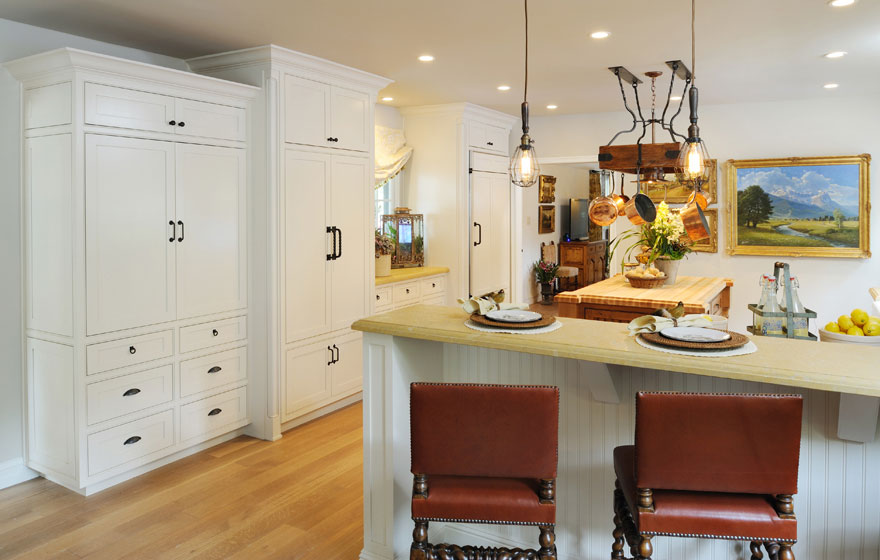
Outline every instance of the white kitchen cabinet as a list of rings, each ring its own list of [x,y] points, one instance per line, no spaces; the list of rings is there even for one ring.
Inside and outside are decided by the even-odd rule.
[[[283,382],[283,410],[282,423],[291,420],[301,414],[312,410],[328,401],[331,396],[331,385],[328,373],[328,368],[333,359],[334,351],[328,341],[323,340],[293,347],[286,352]]]
[[[370,104],[370,96],[366,93],[346,88],[333,86],[330,91],[330,131],[332,138],[333,147],[363,152],[368,152],[372,142],[373,132],[371,125],[372,108]]]
[[[327,84],[322,82],[290,75],[284,77],[285,93],[285,140],[289,143],[336,148],[364,152],[369,151],[372,141],[372,110],[369,93]]]
[[[247,401],[248,231],[248,113],[259,90],[252,87],[72,49],[60,49],[4,65],[22,84],[25,107],[23,201],[25,329],[27,356],[27,466],[80,493],[93,493],[189,453],[196,442],[229,440],[250,422]],[[237,395],[232,399],[210,400],[222,392]],[[266,400],[266,393],[254,396],[257,402]],[[215,405],[206,411],[194,403]]]
[[[411,280],[384,283],[376,287],[372,309],[372,313],[381,313],[418,304],[441,305],[446,305],[447,272],[439,274],[434,274]]]
[[[335,353],[334,361],[329,366],[330,387],[332,396],[338,398],[346,396],[361,390],[362,384],[363,351],[362,334],[355,332],[338,338],[332,347]]]
[[[509,295],[511,283],[511,194],[512,186],[506,172],[507,159],[501,156],[493,156],[485,154],[474,154],[470,184],[472,229],[470,243],[470,295],[477,296],[504,289]]]

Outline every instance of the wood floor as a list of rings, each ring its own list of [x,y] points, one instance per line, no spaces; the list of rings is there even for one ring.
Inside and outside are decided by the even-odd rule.
[[[243,436],[86,498],[40,478],[0,491],[0,558],[7,559],[251,559],[356,559],[363,545],[362,408],[360,403],[289,431],[276,443]]]

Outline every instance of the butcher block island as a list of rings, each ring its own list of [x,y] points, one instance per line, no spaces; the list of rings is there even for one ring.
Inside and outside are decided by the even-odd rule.
[[[652,313],[658,309],[675,307],[681,301],[684,305],[685,313],[704,313],[727,316],[730,305],[730,289],[733,285],[733,281],[728,279],[708,277],[680,276],[674,285],[647,289],[636,288],[630,285],[623,275],[616,276],[574,291],[560,293],[554,299],[559,305],[559,315],[565,317],[627,323],[637,317]]]
[[[641,347],[622,324],[561,318],[562,329],[542,334],[509,334],[478,332],[464,325],[469,316],[458,308],[418,305],[359,320],[352,328],[364,332],[364,547],[360,559],[407,558],[412,540],[409,406],[410,382],[459,382],[557,386],[560,390],[560,416],[556,543],[560,559],[608,558],[611,543],[614,479],[612,452],[615,446],[633,443],[635,392],[660,390],[717,393],[797,393],[805,397],[798,492],[795,499],[799,531],[795,552],[799,559],[880,558],[880,441],[875,440],[880,379],[876,368],[880,354],[876,349],[761,337],[752,339],[758,350],[753,354],[719,358],[674,355]],[[431,523],[432,541],[527,548],[537,536],[536,528]],[[746,558],[741,542],[664,539],[655,542],[655,558]]]

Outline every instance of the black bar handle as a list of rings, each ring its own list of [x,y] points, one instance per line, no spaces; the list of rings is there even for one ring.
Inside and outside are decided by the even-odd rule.
[[[212,374],[214,374],[219,372],[223,369],[219,366],[214,366],[210,368],[207,373]]]
[[[185,237],[184,223],[180,220],[176,223],[180,226],[181,230],[180,236],[177,240],[179,241],[177,242],[183,242]]]
[[[222,411],[223,410],[219,408],[215,408],[208,412],[208,416],[214,416],[220,414]]]
[[[123,393],[123,397],[133,396],[138,394],[142,391],[138,388],[131,388]]]
[[[334,363],[336,363],[339,361],[340,353],[339,349],[334,343],[333,345],[334,350],[335,348],[336,353],[335,360],[334,358]]]
[[[330,226],[326,226],[326,233],[332,234],[331,243],[333,248],[331,251],[335,251],[335,236],[334,229]],[[334,254],[331,252],[326,255],[326,260],[329,261],[334,259]]]
[[[134,346],[130,346],[129,351],[131,355],[135,354],[137,350],[136,349]]]
[[[479,238],[478,236],[478,241],[474,242],[474,246],[477,246],[481,244],[482,240],[482,227],[480,223],[474,222],[474,227],[478,227]]]
[[[334,354],[333,350],[329,345],[327,348],[330,353],[330,360],[327,364],[328,366],[333,364],[334,363]]]
[[[172,226],[172,235],[169,239],[169,242],[174,242],[176,238],[176,225],[174,221],[170,220],[168,225]]]
[[[134,436],[130,437],[124,441],[123,445],[130,445],[139,442],[142,438],[139,436]]]
[[[338,242],[339,250],[337,254],[335,255],[335,259],[341,258],[343,253],[342,252],[342,242],[343,238],[341,229],[334,226],[334,230],[338,233]]]

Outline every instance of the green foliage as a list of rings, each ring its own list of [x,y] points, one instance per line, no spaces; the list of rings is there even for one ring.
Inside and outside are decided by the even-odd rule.
[[[548,283],[553,281],[556,277],[558,272],[559,266],[558,264],[545,261],[543,260],[538,261],[533,264],[533,269],[537,283]]]
[[[834,221],[836,222],[838,230],[843,230],[843,224],[845,217],[843,213],[840,209],[835,209],[833,212]]]
[[[758,185],[751,185],[746,189],[737,193],[737,214],[738,225],[754,228],[760,223],[769,221],[773,211],[773,205],[768,194]]]
[[[375,256],[378,257],[384,255],[389,255],[394,252],[395,244],[395,238],[391,237],[390,235],[384,234],[379,229],[375,229]]]

